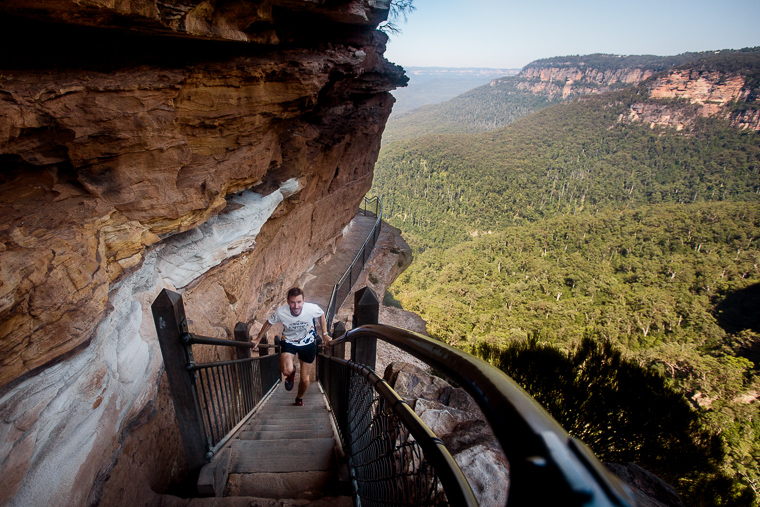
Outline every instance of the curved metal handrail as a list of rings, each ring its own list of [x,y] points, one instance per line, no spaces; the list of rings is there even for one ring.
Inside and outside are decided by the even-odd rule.
[[[409,353],[450,378],[468,392],[482,410],[510,464],[510,481],[509,506],[528,505],[635,506],[622,482],[601,464],[588,447],[579,440],[571,436],[527,393],[502,371],[475,357],[445,344],[406,330],[380,325],[366,325],[349,331],[342,339],[334,341],[331,346],[344,342],[365,338],[381,339]]]
[[[320,355],[321,361],[333,362],[362,376],[366,381],[385,402],[386,416],[392,412],[398,420],[409,432],[414,442],[422,448],[425,461],[431,465],[440,481],[439,487],[443,487],[448,505],[466,507],[476,507],[478,503],[469,484],[462,471],[444,444],[420,418],[408,404],[386,381],[378,376],[375,371],[367,366],[340,358]],[[348,454],[352,456],[353,444],[346,434],[340,433]],[[390,457],[387,448],[383,456],[373,456],[378,461]],[[381,481],[381,477],[373,475],[372,481]],[[361,493],[359,487],[355,484],[355,494]],[[349,467],[353,459],[349,458]],[[347,429],[340,427],[341,432]],[[413,463],[410,465],[418,465],[421,463]],[[366,448],[376,448],[371,445]]]

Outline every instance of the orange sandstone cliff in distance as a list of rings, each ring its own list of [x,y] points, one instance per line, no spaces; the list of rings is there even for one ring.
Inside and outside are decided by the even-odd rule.
[[[149,305],[163,287],[182,293],[194,332],[225,338],[237,322],[261,319],[300,274],[331,251],[370,185],[382,134],[393,100],[388,91],[405,84],[404,70],[384,60],[386,36],[374,29],[388,15],[388,0],[358,0],[326,3],[292,0],[77,2],[73,0],[4,1],[0,7],[5,50],[0,58],[0,484],[0,504],[31,505],[140,504],[153,490],[161,492],[184,477],[185,466]]]

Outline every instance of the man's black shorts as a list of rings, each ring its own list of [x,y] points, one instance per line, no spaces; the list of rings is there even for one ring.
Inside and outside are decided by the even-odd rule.
[[[288,353],[298,355],[299,360],[310,364],[314,362],[317,351],[317,346],[316,342],[312,342],[311,344],[300,346],[283,341],[280,344],[281,353]]]

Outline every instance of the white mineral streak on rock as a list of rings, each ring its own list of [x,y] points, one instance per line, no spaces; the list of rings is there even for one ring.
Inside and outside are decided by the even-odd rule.
[[[255,239],[263,225],[282,201],[299,190],[298,180],[290,179],[277,191],[267,196],[248,191],[232,198],[230,203],[242,207],[209,219],[205,224],[188,232],[175,236],[162,250],[158,268],[163,278],[178,288],[184,287],[211,268],[230,258],[253,248]]]
[[[162,360],[152,319],[151,304],[162,288],[183,287],[229,257],[253,248],[256,235],[281,201],[299,191],[298,181],[293,179],[285,182],[279,190],[265,197],[250,191],[231,199],[240,208],[213,218],[196,230],[170,238],[163,245],[148,252],[141,268],[118,283],[109,297],[113,310],[98,328],[89,347],[78,354],[24,381],[0,398],[0,462],[7,460],[21,467],[28,466],[23,480],[10,506],[46,505],[84,505],[88,492],[74,486],[75,479],[91,485],[98,467],[112,451],[123,424],[133,418],[155,396]],[[91,476],[77,476],[89,464],[94,464],[86,469]],[[103,439],[102,435],[113,435],[113,440]]]

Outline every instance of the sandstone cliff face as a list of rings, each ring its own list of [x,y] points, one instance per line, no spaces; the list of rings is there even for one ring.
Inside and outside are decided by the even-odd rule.
[[[532,67],[524,70],[520,73],[520,77],[524,78],[518,85],[519,89],[530,91],[535,94],[548,96],[551,101],[556,98],[566,99],[570,97],[595,93],[603,93],[623,86],[636,85],[652,76],[654,72],[648,69],[634,68],[602,70],[588,67]]]
[[[726,118],[734,128],[760,130],[760,101],[757,90],[753,90],[753,68],[757,68],[756,57],[751,50],[741,54],[745,58],[734,65],[738,69],[745,65],[744,72],[717,70],[715,64],[710,62],[710,53],[686,54],[675,57],[615,57],[611,55],[589,55],[590,61],[584,62],[585,57],[556,58],[532,63],[522,70],[518,76],[502,78],[492,81],[491,86],[512,83],[519,89],[545,98],[550,101],[559,101],[592,94],[599,94],[631,86],[642,85],[648,97],[659,101],[640,101],[631,105],[629,114],[620,117],[618,122],[642,122],[650,126],[671,127],[680,131],[691,126],[697,116]],[[628,58],[645,59],[643,63],[629,66],[625,63]],[[732,58],[731,51],[719,51],[725,58]],[[679,104],[668,104],[671,99],[681,99]]]
[[[729,120],[734,127],[742,129],[760,130],[760,100],[753,96],[752,90],[744,76],[737,73],[678,69],[657,77],[647,84],[650,99],[680,99],[690,104],[689,108],[670,106],[666,103],[655,104],[647,103],[638,103],[632,104],[627,118],[620,117],[620,121],[639,122],[647,123],[652,127],[673,127],[680,131],[692,125],[697,116],[708,117],[717,116]],[[756,105],[743,110],[733,110],[731,106],[738,103]]]
[[[283,291],[306,269],[331,250],[370,184],[381,135],[393,101],[387,91],[404,83],[403,71],[383,59],[385,37],[373,29],[387,12],[387,2],[368,0],[324,4],[304,1],[220,2],[76,2],[42,0],[3,3],[0,13],[11,14],[4,32],[29,43],[0,59],[0,377],[0,503],[18,505],[139,504],[139,481],[159,491],[183,475],[183,457],[166,388],[149,305],[163,287],[182,292],[193,332],[225,338],[238,320],[250,323],[280,301]]]

